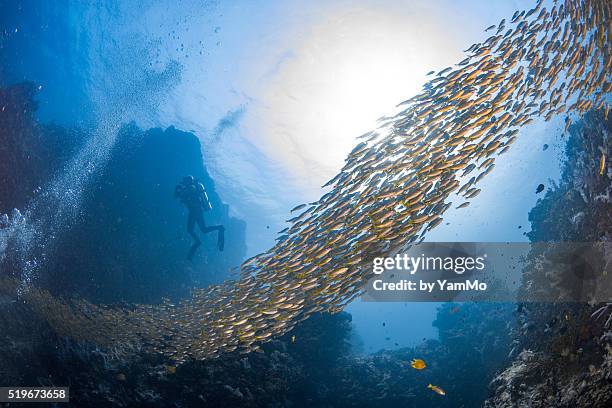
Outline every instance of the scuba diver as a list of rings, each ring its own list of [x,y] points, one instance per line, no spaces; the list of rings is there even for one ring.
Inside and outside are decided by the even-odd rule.
[[[189,175],[184,177],[182,181],[175,187],[174,197],[179,199],[187,207],[188,211],[187,231],[193,239],[193,243],[189,251],[188,258],[190,261],[201,244],[199,237],[195,234],[195,225],[197,224],[203,234],[214,231],[218,232],[217,244],[219,251],[223,251],[224,245],[224,226],[220,225],[207,227],[204,220],[204,212],[212,209],[211,205],[204,187],[202,183],[196,180],[193,176]]]

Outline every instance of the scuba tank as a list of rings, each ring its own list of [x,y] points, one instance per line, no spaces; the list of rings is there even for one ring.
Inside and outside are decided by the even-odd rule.
[[[212,206],[209,199],[205,189],[202,183],[198,183],[197,187],[199,194],[201,203],[204,210],[204,211],[208,211],[212,210]]]

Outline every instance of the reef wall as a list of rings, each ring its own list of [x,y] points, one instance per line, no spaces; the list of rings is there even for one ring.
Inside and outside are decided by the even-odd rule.
[[[77,130],[64,128],[51,124],[41,124],[35,118],[38,104],[34,99],[38,89],[34,84],[27,82],[0,89],[0,213],[9,213],[14,207],[23,209],[34,196],[38,188],[46,182],[67,162],[68,158],[74,154],[83,143],[84,135]]]
[[[608,165],[602,164],[602,155],[608,159],[612,151],[611,141],[612,122],[599,111],[592,111],[576,124],[570,127],[566,150],[567,156],[560,184],[552,187],[530,212],[532,230],[528,235],[531,241],[599,242],[603,246],[601,268],[593,270],[580,263],[570,268],[548,269],[546,258],[552,255],[532,252],[528,256],[521,289],[526,294],[554,290],[562,301],[555,303],[527,303],[519,306],[519,319],[513,335],[514,361],[490,384],[495,395],[487,401],[486,407],[509,407],[522,406],[545,407],[603,407],[612,405],[612,328],[605,323],[612,309],[599,309],[604,305],[571,302],[572,293],[566,289],[576,287],[579,282],[587,283],[596,279],[597,275],[610,273],[612,232],[611,176]],[[593,316],[598,309],[602,312]]]
[[[246,255],[245,233],[246,223],[229,215],[229,209],[218,194],[204,165],[199,141],[195,135],[172,128],[141,130],[132,123],[121,129],[107,163],[101,171],[90,175],[83,168],[83,177],[90,178],[82,193],[83,200],[79,210],[78,221],[55,237],[48,259],[39,272],[39,284],[55,293],[80,295],[98,302],[158,302],[160,298],[185,295],[191,287],[220,282],[227,278],[230,268],[239,265]],[[0,90],[0,175],[0,213],[10,213],[13,208],[24,210],[31,200],[35,200],[38,189],[53,179],[87,138],[86,131],[39,123],[36,118],[35,86],[26,83]],[[202,237],[203,244],[192,263],[186,260],[191,241],[186,229],[186,212],[180,202],[173,197],[174,187],[188,173],[203,181],[214,209],[205,215],[208,223],[226,226],[226,243],[224,252],[217,251],[215,234]],[[4,269],[11,269],[10,260],[2,265]]]
[[[103,300],[125,300],[152,303],[162,296],[185,295],[189,287],[220,282],[227,278],[231,267],[238,266],[246,254],[245,237],[246,223],[230,216],[228,206],[222,202],[204,166],[199,141],[194,135],[171,128],[142,131],[132,124],[123,128],[104,172],[94,179],[85,193],[81,219],[62,241],[64,249],[51,267],[61,275],[75,269],[86,272],[80,281],[73,289],[77,292],[87,285],[88,277],[97,283],[87,291],[88,297]],[[180,202],[173,197],[175,184],[188,173],[203,181],[213,208],[205,217],[208,224],[223,224],[226,228],[226,248],[222,253],[216,250],[216,234],[212,233],[202,237],[203,244],[191,263],[185,258],[192,241],[186,230],[187,213]]]
[[[242,355],[236,351],[208,361],[190,361],[178,367],[160,355],[147,354],[142,350],[132,349],[127,355],[58,337],[47,323],[25,305],[16,305],[9,310],[0,308],[0,381],[9,384],[71,384],[71,406],[130,407],[136,406],[157,407],[194,406],[221,407],[388,407],[392,406],[421,407],[479,407],[488,395],[487,383],[506,361],[513,308],[507,304],[448,304],[440,307],[435,324],[440,330],[440,340],[428,340],[418,345],[392,351],[386,350],[370,355],[357,355],[351,347],[351,316],[344,312],[336,314],[316,314],[298,325],[289,333],[264,345],[257,351]],[[425,359],[427,366],[426,370],[416,371],[409,363],[414,358]],[[437,395],[426,387],[430,382],[446,390],[446,396]],[[27,324],[20,324],[21,319],[27,319]],[[22,361],[29,361],[25,368]]]

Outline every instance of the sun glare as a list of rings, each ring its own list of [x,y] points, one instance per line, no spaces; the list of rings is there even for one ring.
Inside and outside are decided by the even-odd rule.
[[[395,15],[386,11],[360,8],[336,13],[315,24],[289,58],[280,66],[278,74],[272,79],[262,99],[264,107],[260,113],[261,136],[265,134],[262,149],[296,176],[311,180],[311,188],[318,188],[322,182],[334,175],[342,165],[344,158],[354,145],[357,136],[375,128],[377,119],[393,110],[402,99],[417,92],[425,79],[426,71],[445,62],[444,52],[449,45],[435,34],[435,26],[412,15]],[[430,37],[427,45],[421,39],[424,35]],[[440,45],[432,47],[432,41]]]

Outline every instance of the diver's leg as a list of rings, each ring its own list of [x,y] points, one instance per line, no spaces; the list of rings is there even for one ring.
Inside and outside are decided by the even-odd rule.
[[[217,231],[218,235],[218,239],[217,244],[219,251],[223,251],[224,247],[224,230],[225,230],[224,226],[220,225],[206,227],[205,223],[202,216],[201,221],[199,218],[198,220],[198,224],[203,233],[207,233],[215,231]]]
[[[187,229],[189,234],[193,239],[193,243],[189,251],[188,256],[188,260],[192,260],[195,253],[201,244],[199,237],[195,234],[195,226],[197,218],[195,214],[190,211],[188,217],[187,225]]]
[[[189,234],[193,239],[195,241],[199,241],[199,239],[195,232],[195,227],[197,219],[197,217],[194,213],[190,211],[188,215],[187,226],[187,230]]]
[[[209,232],[206,226],[202,211],[199,211],[198,213],[194,215],[195,222],[196,222],[200,230],[205,234],[208,232]]]
[[[219,251],[223,251],[224,247],[224,233],[225,229],[224,226],[220,225],[214,227],[218,228],[218,249]]]

